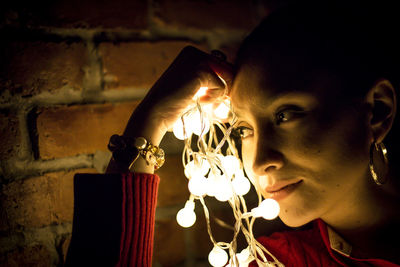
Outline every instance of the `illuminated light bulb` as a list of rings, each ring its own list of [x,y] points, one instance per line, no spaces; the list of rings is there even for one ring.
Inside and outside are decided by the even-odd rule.
[[[244,173],[237,173],[236,172],[235,177],[232,181],[232,185],[234,190],[236,194],[241,196],[246,195],[249,191],[251,186],[249,180],[242,174]]]
[[[188,119],[184,121],[186,123],[189,130],[198,136],[206,134],[209,131],[210,127],[210,123],[205,113],[204,112],[202,117],[200,114],[200,112],[196,111],[188,116]]]
[[[228,255],[224,250],[217,246],[214,246],[214,247],[211,251],[208,256],[208,259],[211,265],[215,267],[221,267],[225,265],[227,263],[228,259]]]
[[[207,185],[208,180],[203,176],[201,175],[197,175],[195,176],[191,176],[193,177],[189,180],[188,187],[190,192],[194,195],[198,196],[202,196],[206,194],[208,189],[208,183]]]
[[[202,109],[204,113],[209,114],[213,114],[213,105],[212,103],[210,104],[206,104],[202,106]]]
[[[193,160],[188,163],[185,167],[185,168],[184,172],[186,177],[190,179],[190,178],[194,176],[199,175],[205,176],[208,172],[210,168],[210,166],[209,162],[205,159],[200,159],[196,164],[194,160]]]
[[[227,119],[229,115],[230,110],[229,106],[230,104],[228,100],[226,100],[222,102],[218,105],[218,107],[214,109],[214,116],[220,119]]]
[[[236,256],[239,262],[239,267],[244,266],[248,266],[247,264],[250,262],[251,258],[251,257],[250,253],[249,248],[246,248],[241,251],[241,252],[236,254]]]
[[[215,194],[215,198],[220,201],[222,202],[227,201],[233,196],[233,192],[231,182],[226,179],[225,177],[221,176],[220,178],[216,180]]]
[[[189,200],[188,200],[185,205],[185,207],[178,211],[176,218],[177,221],[179,225],[186,228],[190,227],[195,223],[196,219],[196,215],[194,211],[194,202]]]
[[[208,89],[208,87],[200,87],[196,93],[193,98],[193,100],[195,100],[205,95]]]
[[[219,179],[220,179],[224,178],[219,174],[212,172],[210,172],[208,176],[208,186],[207,195],[212,197],[216,197],[215,196],[218,190],[218,183]]]
[[[229,178],[232,178],[233,174],[239,171],[240,169],[240,163],[239,159],[232,155],[225,156],[219,155],[218,156],[219,158],[226,174]]]
[[[265,219],[270,220],[274,219],[279,215],[280,209],[278,202],[273,199],[268,198],[268,199],[263,200],[259,206],[255,208],[253,208],[251,212],[252,212],[254,217],[262,217]]]
[[[207,190],[207,195],[211,197],[215,197],[217,189],[217,183],[215,179],[209,177],[207,182],[208,185]]]
[[[173,130],[174,136],[178,139],[182,140],[186,139],[191,136],[192,132],[186,124],[187,119],[185,119],[185,132],[184,130],[184,126],[181,118],[177,120],[173,126]]]

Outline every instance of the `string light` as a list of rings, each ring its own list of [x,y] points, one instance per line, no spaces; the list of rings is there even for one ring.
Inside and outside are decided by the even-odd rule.
[[[252,229],[255,219],[261,217],[268,220],[276,218],[279,213],[279,204],[273,199],[262,200],[261,194],[256,190],[259,201],[258,206],[248,211],[244,197],[250,191],[251,185],[243,170],[243,165],[241,161],[233,139],[230,138],[230,134],[236,122],[236,117],[230,105],[229,97],[224,96],[216,100],[216,104],[201,105],[199,99],[207,93],[208,87],[201,87],[195,95],[194,100],[196,105],[185,112],[179,120],[174,124],[173,133],[178,139],[184,140],[185,145],[182,157],[185,175],[188,180],[188,188],[191,195],[184,207],[176,215],[177,223],[183,227],[190,227],[196,222],[196,216],[194,209],[196,200],[200,201],[203,208],[210,240],[214,245],[208,257],[210,264],[215,267],[224,266],[229,262],[229,266],[247,266],[250,261],[256,261],[259,266],[284,266],[277,259],[254,238]],[[209,213],[204,200],[205,197],[213,197],[222,202],[227,203],[231,206],[236,220],[232,242],[216,242],[211,229]],[[249,246],[240,252],[236,254],[236,237],[241,230]],[[224,135],[221,140],[217,136],[217,131],[221,131]],[[197,134],[196,143],[192,143],[192,137]],[[229,127],[222,122],[230,119]],[[265,255],[269,255],[272,261],[267,259]],[[228,254],[225,250],[229,250],[230,260]]]
[[[183,119],[182,120],[180,119],[175,122],[173,126],[173,132],[176,138],[180,139],[181,140],[187,139],[190,135],[191,137],[192,132],[189,131],[189,128],[185,129]]]
[[[215,267],[220,267],[225,266],[225,265],[228,261],[228,256],[226,252],[224,250],[217,246],[214,246],[214,247],[211,251],[208,256],[208,259],[211,265]]]
[[[178,211],[176,218],[179,225],[185,228],[191,227],[195,222],[196,220],[196,215],[194,211],[195,204],[194,203],[192,200],[188,200],[185,205],[185,207]]]
[[[225,100],[219,104],[217,108],[214,109],[213,113],[216,118],[223,119],[227,119],[229,115],[230,111],[230,104],[229,100]]]
[[[238,172],[235,174],[235,178],[232,181],[233,188],[235,193],[240,196],[246,195],[246,194],[250,191],[251,185],[248,179],[244,176],[243,172]]]
[[[197,176],[194,176],[190,179],[188,184],[188,188],[191,193],[196,196],[202,196],[206,194],[208,190],[208,186],[207,185],[208,181],[204,176],[200,175],[195,175]]]
[[[273,199],[264,199],[259,206],[253,209],[252,210],[253,216],[258,217],[262,217],[265,219],[270,220],[274,219],[279,215],[280,209],[278,202]]]

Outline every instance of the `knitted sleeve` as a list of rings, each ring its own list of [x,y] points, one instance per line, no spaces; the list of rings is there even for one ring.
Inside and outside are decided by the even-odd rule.
[[[122,173],[124,174],[77,174],[74,178],[74,213],[71,242],[68,251],[65,266],[151,266],[152,258],[156,201],[159,179],[158,175],[144,174]]]

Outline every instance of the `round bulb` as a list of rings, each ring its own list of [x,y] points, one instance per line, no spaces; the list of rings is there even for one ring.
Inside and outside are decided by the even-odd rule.
[[[241,251],[241,252],[236,254],[237,258],[239,262],[239,265],[245,266],[242,264],[249,263],[250,253],[249,248],[246,248]]]
[[[270,220],[274,219],[278,216],[280,211],[280,207],[277,201],[273,199],[268,198],[268,199],[263,200],[260,205],[256,208],[252,209],[253,216],[258,217],[262,217],[265,219]]]
[[[208,180],[207,182],[208,186],[207,191],[207,195],[213,197],[216,195],[216,191],[218,190],[217,185],[218,187],[217,181],[218,177],[217,179],[213,174],[210,174],[207,180]]]
[[[199,136],[205,134],[209,131],[210,127],[210,123],[205,113],[204,112],[202,117],[200,114],[201,113],[197,111],[191,114],[190,114],[188,118],[185,122],[190,130],[190,131]]]
[[[232,178],[233,174],[239,171],[240,169],[240,163],[239,159],[232,155],[224,156],[220,155],[219,157],[222,165],[226,174],[229,178]]]
[[[195,163],[195,161],[193,160],[188,163],[185,167],[185,168],[184,172],[186,177],[190,179],[190,178],[195,176],[197,175],[201,175],[205,176],[208,172],[210,168],[210,166],[209,162],[205,159],[201,159]]]
[[[236,194],[241,196],[246,195],[249,191],[251,186],[249,180],[242,174],[235,174],[235,178],[232,181],[232,185]]]
[[[229,106],[229,102],[224,101],[220,103],[217,108],[214,109],[214,116],[220,119],[227,119],[229,115],[230,110]]]
[[[195,175],[197,176],[191,176],[193,177],[189,180],[188,187],[190,192],[194,195],[198,196],[202,196],[206,194],[208,189],[207,184],[208,181],[207,180],[204,176],[200,175]]]
[[[208,259],[211,265],[215,267],[221,267],[225,265],[227,263],[228,259],[228,255],[224,250],[217,246],[214,246],[214,247],[208,256]]]
[[[187,201],[185,205],[185,207],[178,211],[176,218],[177,221],[179,225],[186,228],[190,227],[195,223],[196,219],[196,215],[194,211],[194,202],[192,201]]]
[[[177,120],[173,126],[173,130],[174,136],[178,139],[183,140],[188,138],[192,133],[189,129],[186,124],[187,119],[183,119],[185,120],[185,132],[184,130],[184,126],[181,118]]]
[[[216,180],[215,196],[216,199],[222,202],[227,201],[233,196],[233,192],[231,182],[226,179],[225,177],[221,176],[220,178]]]

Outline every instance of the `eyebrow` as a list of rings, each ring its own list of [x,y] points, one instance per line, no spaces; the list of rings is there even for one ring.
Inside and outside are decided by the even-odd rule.
[[[284,92],[273,96],[268,100],[268,104],[262,105],[262,106],[264,110],[266,105],[270,106],[274,105],[279,104],[280,101],[288,101],[297,102],[301,100],[302,103],[306,102],[313,105],[317,102],[317,99],[311,93],[299,92]],[[240,117],[240,113],[237,112],[240,111],[246,111],[249,109],[245,107],[244,108],[239,101],[235,106],[234,104],[233,110],[238,117]]]

